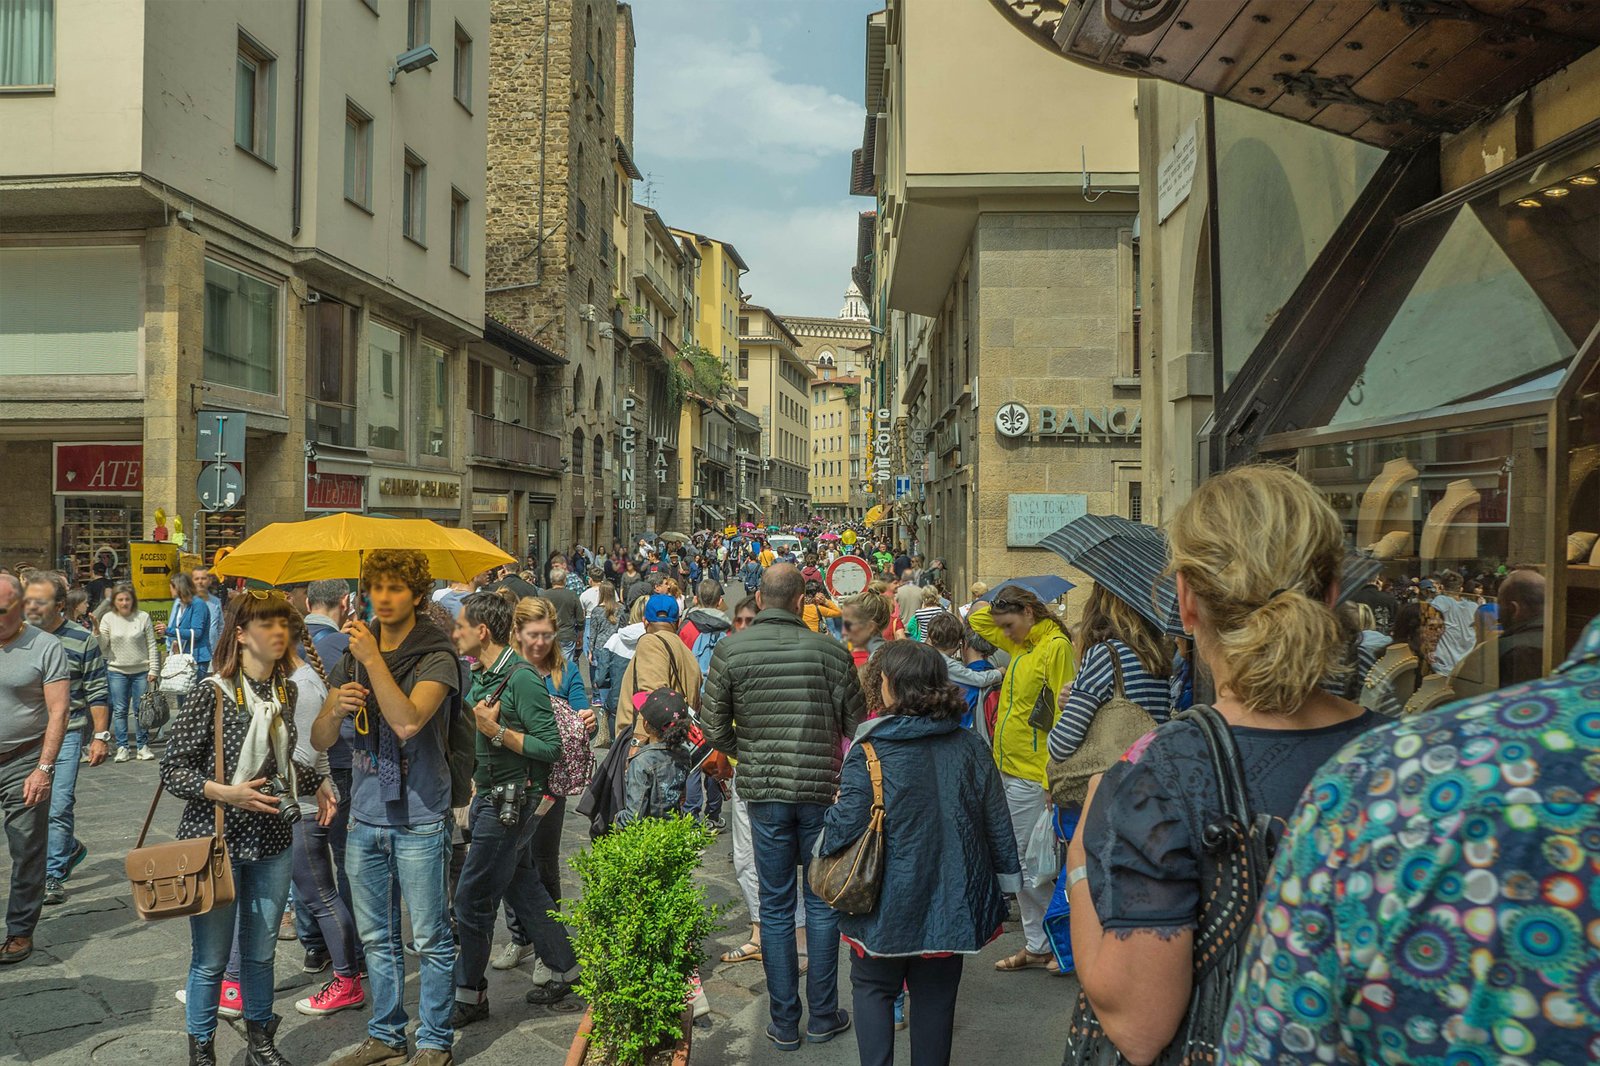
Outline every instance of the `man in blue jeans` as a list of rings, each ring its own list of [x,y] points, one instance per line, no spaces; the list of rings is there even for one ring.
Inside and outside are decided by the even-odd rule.
[[[739,794],[748,802],[758,886],[763,958],[772,1018],[766,1034],[780,1050],[793,1051],[800,1047],[801,1002],[794,925],[797,869],[808,861],[822,827],[824,813],[837,794],[844,739],[852,737],[865,712],[864,696],[851,655],[844,645],[810,629],[799,616],[805,584],[798,568],[788,562],[767,567],[755,597],[760,610],[752,624],[720,641],[713,652],[700,710],[703,733],[712,745],[738,761]],[[809,962],[806,999],[811,1013],[804,1037],[814,1043],[826,1042],[850,1027],[850,1015],[839,1008],[837,983],[839,940],[837,914],[804,886]]]
[[[449,636],[415,613],[433,587],[425,555],[405,549],[369,552],[362,565],[362,589],[374,612],[373,628],[353,619],[343,626],[350,642],[345,656],[329,671],[330,695],[312,729],[313,747],[326,752],[338,739],[342,720],[351,717],[354,731],[350,817],[346,859],[356,921],[365,953],[372,1005],[367,1041],[334,1063],[341,1066],[452,1066],[455,947],[448,916],[448,872],[451,854],[450,777],[445,745],[448,718],[460,684],[458,661]],[[405,968],[398,904],[402,900],[409,912],[420,965],[420,1007],[416,1057],[408,1059],[403,999]]]
[[[98,640],[88,629],[65,619],[66,581],[58,576],[41,574],[28,581],[23,601],[29,622],[61,641],[69,669],[69,719],[58,756],[50,800],[48,851],[44,903],[49,906],[64,903],[67,897],[63,884],[88,855],[88,848],[75,837],[75,786],[91,720],[95,736],[87,743],[90,766],[102,764],[111,749],[108,673]]]

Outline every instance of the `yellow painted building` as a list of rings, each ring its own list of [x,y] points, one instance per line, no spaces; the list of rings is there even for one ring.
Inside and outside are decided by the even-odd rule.
[[[745,303],[738,318],[739,340],[736,379],[741,404],[760,419],[762,481],[755,501],[769,522],[792,524],[809,516],[809,473],[811,446],[811,370],[798,353],[800,342],[780,318],[764,307]]]
[[[740,278],[749,268],[733,244],[687,230],[672,228],[670,232],[686,247],[699,254],[692,276],[692,343],[717,356],[731,375],[738,346],[738,318],[740,302]],[[705,403],[686,401],[680,415],[679,480],[680,496],[687,491],[688,513],[693,513],[709,499],[727,497],[725,485],[731,485],[732,476],[731,455],[731,448],[720,442],[714,445],[707,440],[703,421],[706,411]],[[709,461],[716,463],[717,470],[697,469],[697,464]],[[697,513],[695,522],[707,516]]]

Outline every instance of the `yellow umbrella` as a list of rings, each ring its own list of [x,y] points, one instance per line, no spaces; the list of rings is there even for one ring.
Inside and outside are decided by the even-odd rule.
[[[512,556],[468,530],[447,528],[428,520],[386,519],[346,513],[339,513],[304,521],[271,524],[246,539],[213,569],[218,576],[250,578],[273,585],[326,579],[359,577],[363,555],[383,548],[420,551],[427,558],[432,578],[442,581],[466,581],[488,569],[515,562]]]

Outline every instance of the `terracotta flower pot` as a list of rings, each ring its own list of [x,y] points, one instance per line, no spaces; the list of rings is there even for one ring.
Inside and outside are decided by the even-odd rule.
[[[586,1008],[565,1061],[565,1066],[601,1066],[597,1063],[586,1063],[593,1023],[591,1009]],[[693,1018],[691,1010],[686,1009],[682,1019],[682,1034],[672,1048],[671,1066],[689,1066],[691,1055]]]

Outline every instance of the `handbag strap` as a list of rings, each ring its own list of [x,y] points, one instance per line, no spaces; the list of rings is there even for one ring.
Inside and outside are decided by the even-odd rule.
[[[863,741],[860,745],[865,757],[873,791],[873,806],[881,811],[884,807],[884,798],[881,765],[875,749],[870,741]]]
[[[223,755],[222,724],[223,699],[220,687],[214,686],[215,692],[214,723],[215,780],[220,784],[223,780],[224,759]],[[142,848],[165,786],[159,779],[155,792],[143,823],[134,850]],[[223,810],[221,802],[213,801],[214,813],[214,840],[221,840],[223,835]]]

